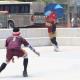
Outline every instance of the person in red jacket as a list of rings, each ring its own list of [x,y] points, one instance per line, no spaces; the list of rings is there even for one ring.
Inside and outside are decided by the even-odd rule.
[[[46,26],[48,29],[49,36],[52,43],[53,46],[54,44],[54,51],[58,52],[59,51],[58,46],[58,44],[56,40],[56,26],[57,16],[55,12],[53,11],[52,10],[51,14],[46,17]]]
[[[7,50],[6,58],[6,62],[2,63],[2,65],[0,67],[0,72],[5,69],[5,68],[10,61],[12,60],[13,62],[14,58],[12,57],[16,56],[19,57],[23,57],[24,58],[23,63],[24,68],[23,72],[23,76],[26,77],[28,76],[27,71],[28,60],[28,56],[26,55],[28,55],[26,51],[21,48],[22,43],[25,47],[28,47],[35,53],[39,56],[41,55],[28,43],[28,41],[21,36],[20,37],[20,33],[19,28],[13,28],[13,32],[11,36],[9,36],[6,40],[5,46]]]

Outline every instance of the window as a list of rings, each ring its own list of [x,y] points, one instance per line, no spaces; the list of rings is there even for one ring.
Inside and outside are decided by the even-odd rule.
[[[5,5],[0,5],[0,11],[8,11],[10,13],[30,13],[30,4],[3,4]]]

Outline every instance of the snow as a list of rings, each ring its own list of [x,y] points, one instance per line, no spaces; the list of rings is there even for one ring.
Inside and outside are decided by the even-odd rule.
[[[8,64],[4,71],[3,70],[0,74],[0,80],[80,80],[80,46],[60,46],[60,52],[54,52],[54,47],[50,46],[46,46],[42,47],[35,47],[36,50],[41,53],[40,57],[33,53],[30,49],[26,48],[23,48],[27,51],[29,60],[28,67],[28,73],[29,77],[24,77],[22,76],[23,68],[23,58],[19,58],[19,59],[15,57],[15,63],[10,62],[10,64]],[[6,51],[5,49],[0,49],[0,66],[1,64],[1,63],[5,61]]]

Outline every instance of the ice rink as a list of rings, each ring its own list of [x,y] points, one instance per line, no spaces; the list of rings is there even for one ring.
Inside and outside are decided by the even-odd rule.
[[[25,79],[22,75],[23,69],[23,58],[19,58],[19,59],[15,57],[15,63],[10,62],[6,68],[1,74],[0,72],[0,80],[80,80],[80,46],[60,46],[60,52],[54,52],[54,47],[50,46],[46,46],[44,47],[35,47],[35,48],[39,53],[40,51],[41,56],[39,57],[35,54],[29,49],[28,48],[24,48],[28,53],[29,62],[28,65],[28,73],[29,77],[25,77]],[[0,66],[1,64],[1,63],[5,61],[6,50],[4,49],[0,49]]]

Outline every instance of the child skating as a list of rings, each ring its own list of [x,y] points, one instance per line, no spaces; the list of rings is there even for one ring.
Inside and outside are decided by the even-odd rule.
[[[28,56],[26,55],[28,55],[26,51],[21,48],[21,46],[23,43],[25,47],[28,47],[35,53],[39,56],[41,55],[28,43],[26,39],[24,39],[21,35],[20,37],[20,32],[19,28],[13,28],[13,31],[11,36],[7,38],[5,44],[7,53],[6,54],[6,62],[3,62],[1,66],[0,67],[0,72],[1,72],[5,69],[7,65],[11,60],[14,61],[14,57],[13,59],[14,56],[21,57],[25,58],[23,60],[24,71],[23,69],[23,75],[24,77],[28,77],[27,71],[28,61]]]

